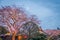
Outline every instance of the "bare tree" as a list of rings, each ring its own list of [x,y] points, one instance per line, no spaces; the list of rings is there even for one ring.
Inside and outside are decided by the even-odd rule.
[[[17,8],[13,8],[8,6],[9,7],[5,7],[2,9],[0,9],[0,17],[1,15],[0,21],[5,24],[8,28],[9,32],[12,33],[14,31],[18,32],[18,29],[21,27],[22,23],[26,21],[27,19],[27,18],[23,11],[22,11]]]
[[[7,6],[6,7],[2,7],[0,10],[0,24],[5,25],[8,31],[13,34],[15,35],[21,30],[19,30],[22,26],[23,24],[29,21],[34,21],[32,22],[38,23],[40,21],[35,21],[37,20],[33,18],[35,17],[31,16],[29,19],[28,17],[24,11],[20,8]],[[13,38],[13,40],[14,40],[14,39]]]

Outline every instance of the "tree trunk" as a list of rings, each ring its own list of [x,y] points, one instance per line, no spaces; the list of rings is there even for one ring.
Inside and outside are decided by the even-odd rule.
[[[15,40],[16,33],[14,32],[12,35],[12,40]]]
[[[22,36],[20,35],[18,35],[18,40],[22,40]]]

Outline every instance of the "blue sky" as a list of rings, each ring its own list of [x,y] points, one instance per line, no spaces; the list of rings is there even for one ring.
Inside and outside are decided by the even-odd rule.
[[[60,0],[0,0],[0,7],[3,6],[9,6],[16,5],[18,7],[23,7],[27,12],[27,14],[31,15],[35,14],[33,15],[36,15],[39,20],[41,20],[41,27],[44,29],[57,29],[55,28],[60,27]]]

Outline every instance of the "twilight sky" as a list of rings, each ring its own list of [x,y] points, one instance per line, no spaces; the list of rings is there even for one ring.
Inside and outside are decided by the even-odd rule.
[[[26,10],[29,15],[36,15],[39,20],[41,20],[41,27],[44,29],[57,29],[55,28],[60,27],[60,1],[58,0],[0,0],[0,7],[3,6],[9,6],[16,5],[18,7],[22,7]]]

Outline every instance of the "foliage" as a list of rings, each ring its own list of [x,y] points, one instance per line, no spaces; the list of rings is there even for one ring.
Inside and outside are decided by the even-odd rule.
[[[38,25],[31,21],[30,21],[26,23],[25,23],[22,28],[23,30],[20,31],[21,34],[28,35],[29,37],[33,36],[32,37],[36,35],[37,34],[39,29],[38,26]]]
[[[60,39],[60,34],[58,36]]]
[[[0,38],[0,40],[2,40],[2,38]]]
[[[47,40],[46,37],[47,39],[46,35],[42,34],[37,35],[39,36],[32,38],[27,39],[30,40]]]
[[[6,34],[8,32],[4,27],[0,26],[0,34]]]
[[[44,34],[39,34],[37,38],[39,38],[41,40],[46,40],[47,36]]]

